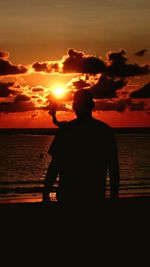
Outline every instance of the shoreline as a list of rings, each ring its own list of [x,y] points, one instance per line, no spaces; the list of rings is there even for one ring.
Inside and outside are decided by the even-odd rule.
[[[42,199],[42,197],[37,196],[36,198],[32,196],[32,197],[15,199],[10,199],[0,200],[0,208],[19,207],[30,207],[28,206],[37,207],[43,206]],[[125,204],[136,204],[134,205],[141,203],[146,204],[150,206],[150,194],[146,194],[142,195],[129,195],[121,196],[114,200],[113,200],[108,197],[106,197],[104,201],[103,200],[102,205],[112,204],[112,203],[116,205]],[[57,207],[57,201],[52,201],[50,207],[53,206]]]
[[[42,195],[41,193],[37,194],[28,193],[26,194],[21,194],[14,196],[3,196],[3,198],[0,198],[0,207],[3,206],[19,206],[26,206],[33,205],[35,206],[40,204],[41,202],[42,204]],[[119,203],[120,202],[127,202],[132,201],[130,202],[141,201],[149,201],[150,203],[150,193],[139,193],[135,194],[130,193],[126,194],[121,194],[116,201]],[[104,202],[109,202],[113,201],[109,198],[109,194],[107,194],[105,199]],[[55,196],[53,200],[53,195],[52,197],[52,203],[56,203]]]
[[[9,135],[20,134],[43,135],[55,135],[58,129],[58,127],[54,127],[56,128],[0,128],[0,135]],[[112,127],[115,133],[123,134],[134,133],[145,133],[149,134],[150,132],[150,127]]]

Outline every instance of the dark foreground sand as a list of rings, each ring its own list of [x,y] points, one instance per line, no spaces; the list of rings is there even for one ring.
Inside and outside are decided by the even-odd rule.
[[[141,255],[141,250],[145,246],[149,248],[148,244],[150,232],[150,197],[131,197],[129,198],[122,198],[115,201],[112,201],[108,199],[98,207],[85,205],[81,206],[60,207],[55,205],[44,207],[41,202],[31,203],[20,203],[0,204],[0,219],[1,241],[2,246],[6,252],[5,262],[9,256],[8,249],[10,251],[14,250],[13,255],[17,255],[17,257],[23,253],[22,260],[26,259],[30,254],[34,259],[38,260],[43,248],[44,254],[42,261],[47,255],[49,264],[50,264],[53,258],[56,263],[60,255],[64,248],[63,255],[67,256],[73,254],[71,260],[76,259],[77,251],[81,252],[80,257],[84,255],[84,259],[90,255],[93,248],[95,253],[97,248],[98,260],[102,261],[103,252],[101,252],[101,248],[106,252],[105,262],[109,257],[112,263],[111,253],[113,252],[115,262],[122,253],[121,262],[128,258],[129,253],[133,254],[135,246],[140,248],[140,253],[136,248],[136,253],[134,259]],[[30,266],[30,260],[28,260],[27,266]],[[33,255],[33,250],[35,250],[34,258]],[[56,257],[53,256],[57,253]]]

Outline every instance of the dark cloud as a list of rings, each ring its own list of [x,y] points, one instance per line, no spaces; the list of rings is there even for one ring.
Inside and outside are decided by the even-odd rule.
[[[0,105],[0,112],[8,113],[17,112],[21,112],[32,111],[36,109],[34,103],[30,101],[18,101],[16,102],[1,102]]]
[[[43,92],[44,90],[45,89],[39,86],[37,87],[32,87],[32,92]]]
[[[48,64],[47,63],[43,63],[35,62],[34,64],[33,62],[32,69],[33,67],[35,71],[40,72],[47,72],[48,66]]]
[[[108,111],[114,111],[121,112],[125,111],[127,103],[126,105],[126,101],[122,100],[118,101],[114,101],[100,100],[101,101],[96,101],[95,104],[95,110]]]
[[[99,102],[99,100],[95,102],[95,108],[96,110],[109,111],[113,111],[122,112],[126,110],[133,111],[141,111],[146,110],[145,107],[145,103],[143,101],[136,103],[131,100],[132,99],[126,98],[128,99],[112,100],[113,101],[101,100]]]
[[[77,80],[72,82],[72,87],[76,89],[82,89],[90,86],[90,83],[89,82],[82,79],[83,78],[78,78]]]
[[[68,109],[66,105],[66,103],[62,102],[54,101],[52,101],[49,103],[50,104],[45,107],[44,107],[40,109],[46,110],[50,110],[54,108],[56,109],[54,110],[61,111],[67,111]]]
[[[118,52],[113,52],[109,51],[107,54],[107,57],[109,61],[113,63],[124,64],[127,62],[127,57],[125,56],[126,52],[124,49],[122,49]]]
[[[106,56],[107,56],[106,62],[99,57],[91,55],[86,55],[83,51],[78,51],[70,47],[67,52],[67,56],[63,56],[62,60],[58,61],[50,62],[37,62],[33,63],[32,68],[38,72],[53,73],[55,72],[63,74],[72,73],[90,74],[93,75],[106,73],[105,74],[111,77],[118,77],[123,78],[127,77],[144,75],[150,73],[150,65],[141,66],[137,64],[127,64],[128,59],[126,56],[126,51],[123,49],[117,52],[113,52],[109,51]],[[146,52],[146,48],[142,50],[137,52],[139,55]]]
[[[150,98],[150,83],[145,84],[142,88],[141,88],[131,93],[130,92],[130,97],[133,98]]]
[[[48,62],[35,62],[34,64],[33,62],[32,68],[37,72],[47,72],[45,73],[59,72],[59,64],[56,62],[46,63]]]
[[[5,51],[0,51],[0,59],[8,59],[9,57],[9,53]]]
[[[12,75],[23,74],[27,72],[27,68],[21,65],[12,65],[9,61],[2,59],[0,59],[0,75]]]
[[[36,95],[32,95],[31,99],[32,97],[32,99],[36,99],[40,97]]]
[[[70,48],[67,52],[67,56],[64,56],[62,60],[61,61],[62,67],[60,67],[59,63],[55,61],[53,62],[36,62],[32,64],[32,68],[37,72],[44,72],[49,73],[56,72],[64,74],[69,73],[84,73],[95,74],[100,73],[105,70],[105,62],[101,59],[97,57],[93,56],[86,55],[82,52],[81,51],[77,51],[74,49]]]
[[[30,101],[30,97],[26,95],[22,94],[18,94],[15,98],[14,102],[26,101]]]
[[[115,98],[117,95],[117,90],[118,90],[124,87],[127,83],[128,82],[124,79],[115,80],[104,75],[102,75],[99,80],[98,83],[93,86],[89,89],[95,99],[106,98]]]
[[[127,77],[141,75],[145,75],[149,73],[150,73],[150,67],[149,65],[141,66],[137,64],[128,64],[126,63],[128,59],[127,58],[125,55],[125,50],[121,50],[120,52],[114,52],[116,53],[110,52],[108,52],[107,57],[108,61],[108,65],[106,73],[110,76],[113,77]]]
[[[144,56],[147,51],[147,49],[142,49],[138,51],[133,55],[141,57]]]
[[[104,61],[99,58],[92,56],[88,56],[84,54],[84,53],[80,51],[76,51],[75,49],[68,49],[68,55],[63,62],[62,72],[65,73],[82,73],[95,74],[103,72],[105,69],[105,65]]]
[[[12,86],[13,88],[14,83],[13,82],[3,83],[5,82],[0,82],[0,97],[9,97],[11,95],[15,94],[15,90],[10,89]]]

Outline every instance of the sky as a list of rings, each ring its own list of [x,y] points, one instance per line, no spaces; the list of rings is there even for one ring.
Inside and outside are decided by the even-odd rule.
[[[0,128],[16,128],[55,127],[48,112],[54,105],[58,109],[57,115],[59,120],[72,120],[75,116],[72,110],[72,101],[74,92],[81,88],[92,92],[95,102],[94,117],[104,121],[114,127],[150,127],[150,23],[149,19],[150,9],[150,2],[146,0],[103,0],[80,0],[72,1],[66,0],[44,1],[34,0],[27,1],[19,0],[6,0],[0,2],[0,30],[1,34],[0,51]]]

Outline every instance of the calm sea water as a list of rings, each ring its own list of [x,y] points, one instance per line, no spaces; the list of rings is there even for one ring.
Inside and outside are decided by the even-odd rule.
[[[49,163],[51,158],[47,152],[50,144],[55,136],[39,135],[21,135],[0,135],[0,202],[27,201],[41,201],[41,192],[43,187],[43,183]],[[129,196],[150,194],[150,133],[137,133],[131,134],[116,134],[118,145],[121,177],[120,186],[120,192],[119,190],[120,197]],[[107,179],[107,195],[109,195],[109,176]]]

